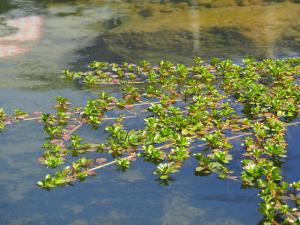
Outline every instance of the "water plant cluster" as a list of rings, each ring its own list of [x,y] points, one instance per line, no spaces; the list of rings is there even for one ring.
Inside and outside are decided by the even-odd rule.
[[[234,182],[241,182],[243,188],[256,188],[261,199],[259,210],[264,217],[264,224],[300,224],[300,181],[288,181],[282,176],[281,168],[287,157],[287,144],[285,136],[288,127],[299,125],[300,103],[300,58],[257,61],[250,57],[244,59],[242,65],[238,65],[229,60],[212,59],[209,64],[196,57],[192,66],[162,61],[155,66],[146,61],[135,64],[126,63],[120,64],[93,61],[89,66],[90,72],[77,72],[65,71],[62,78],[88,86],[114,85],[120,88],[122,94],[113,96],[100,91],[95,98],[89,99],[84,107],[73,106],[67,98],[60,96],[56,98],[55,114],[37,113],[30,115],[20,110],[15,110],[15,115],[7,116],[3,109],[0,110],[0,129],[13,122],[31,120],[36,120],[44,123],[44,130],[48,137],[42,147],[43,151],[39,161],[48,168],[59,168],[36,183],[41,187],[47,189],[71,184],[78,180],[82,180],[104,167],[114,164],[121,170],[127,170],[133,162],[140,158],[155,165],[154,173],[161,184],[167,184],[182,167],[187,159],[194,157],[197,161],[195,168],[195,175],[200,176],[216,175],[221,179],[230,179]],[[90,126],[92,130],[102,129],[107,135],[106,140],[98,143],[90,143],[76,132],[84,126]],[[232,144],[233,140],[240,141],[241,147],[235,150]],[[134,129],[128,126],[131,120],[140,121]]]

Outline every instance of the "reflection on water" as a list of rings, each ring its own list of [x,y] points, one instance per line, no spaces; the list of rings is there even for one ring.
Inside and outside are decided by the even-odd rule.
[[[186,225],[191,223],[191,221],[195,221],[193,223],[197,222],[197,220],[199,224],[201,220],[205,215],[205,210],[200,208],[194,207],[192,206],[187,203],[185,198],[178,196],[175,194],[173,195],[176,195],[169,198],[171,199],[167,199],[165,205],[165,210],[164,215],[162,219],[162,224],[165,225]]]
[[[39,39],[40,39],[42,30],[41,32],[43,22],[42,18],[38,16],[30,16],[26,17],[23,17],[15,19],[13,19],[5,21],[6,22],[6,26],[17,29],[17,32],[9,35],[0,37],[0,58],[2,58],[11,57],[25,52],[28,51],[25,47],[24,49],[20,43],[21,42],[35,41]]]
[[[206,59],[213,57],[231,58],[239,62],[243,56],[251,54],[259,58],[266,57],[278,57],[299,56],[300,44],[300,6],[299,1],[227,0],[184,0],[131,1],[71,0],[67,1],[51,0],[0,0],[0,106],[11,112],[16,107],[30,112],[42,110],[49,111],[53,96],[64,95],[80,105],[93,94],[87,90],[83,90],[59,80],[60,71],[66,68],[84,69],[87,63],[95,59],[115,62],[126,61],[134,62],[143,59],[154,61],[162,59],[189,63],[192,56],[199,55]],[[10,127],[0,135],[0,224],[73,224],[166,224],[254,224],[261,219],[256,209],[258,200],[254,190],[241,190],[239,183],[218,180],[214,177],[200,178],[192,176],[194,162],[189,161],[183,171],[176,175],[176,180],[169,186],[159,186],[154,180],[152,165],[138,161],[128,173],[121,173],[111,168],[106,168],[96,177],[82,184],[46,192],[35,187],[34,182],[50,171],[40,166],[36,159],[41,155],[40,146],[43,141],[40,125],[21,123]],[[296,150],[297,143],[294,141],[300,128],[292,128],[289,132],[288,138],[290,145],[289,160],[284,167],[284,173],[290,180],[299,179],[299,155]],[[120,90],[105,86],[106,91],[115,93]],[[101,138],[98,133],[94,138]]]
[[[14,6],[11,2],[10,0],[1,0],[0,9],[0,13],[4,13],[13,8],[14,8]]]
[[[216,211],[210,208],[206,208],[203,206],[200,208],[193,206],[187,199],[185,195],[176,193],[172,193],[172,196],[168,196],[165,200],[163,208],[164,213],[161,224],[166,225],[182,225],[197,224],[216,225],[220,224],[225,225],[240,225],[245,223],[236,219],[227,218],[226,214],[223,214],[222,210]],[[241,200],[236,198],[235,203]],[[205,206],[205,201],[203,202]],[[218,199],[215,200],[218,201]]]
[[[43,142],[43,135],[41,135],[41,125],[33,122],[12,125],[0,135],[0,224],[24,224],[28,225],[53,224],[57,225],[74,224],[110,224],[114,225],[166,224],[196,224],[221,224],[225,221],[229,224],[254,224],[250,221],[260,221],[260,216],[256,210],[257,204],[256,194],[253,190],[245,191],[240,189],[240,183],[219,180],[214,177],[199,178],[193,175],[193,169],[195,162],[189,161],[183,171],[175,175],[177,179],[168,186],[160,186],[155,182],[153,172],[153,165],[140,161],[136,161],[131,169],[125,173],[115,171],[113,167],[104,169],[96,177],[89,179],[83,184],[76,184],[72,187],[59,188],[48,192],[36,187],[34,182],[50,171],[41,166],[36,160],[41,154],[40,146]],[[63,94],[77,104],[81,104],[93,95],[89,92],[65,90],[41,92],[24,91],[13,89],[0,90],[0,105],[6,106],[10,112],[21,103],[20,107],[27,111],[34,111],[38,110],[49,111],[53,102],[52,97]],[[79,134],[86,136],[90,129],[82,129]],[[96,138],[101,142],[101,136],[97,133]],[[218,196],[231,196],[227,198],[220,198]]]
[[[66,68],[81,68],[94,59],[118,62],[123,61],[138,61],[142,59],[147,59],[155,62],[162,58],[178,62],[191,62],[192,57],[198,55],[206,59],[213,57],[230,58],[239,62],[242,56],[253,55],[259,58],[268,57],[281,57],[298,56],[300,48],[300,4],[295,1],[285,1],[241,0],[222,0],[150,1],[106,1],[92,0],[86,1],[74,0],[61,3],[61,1],[1,0],[1,6],[0,27],[8,24],[8,29],[0,28],[0,36],[6,35],[3,30],[13,29],[7,22],[21,19],[30,16],[41,15],[44,20],[43,35],[40,41],[33,44],[19,45],[19,40],[5,44],[0,40],[0,55],[12,55],[5,52],[22,53],[8,59],[0,59],[1,86],[22,87],[30,88],[34,85],[43,88],[47,86],[58,88],[62,86],[55,81],[60,71]],[[11,78],[17,78],[17,81],[11,82]],[[17,32],[22,33],[22,29],[18,28]]]
[[[242,56],[249,55],[253,55],[260,58],[265,57],[288,56],[297,55],[299,48],[299,42],[295,42],[291,43],[282,41],[284,35],[290,35],[293,37],[299,37],[299,31],[292,27],[299,23],[300,8],[298,4],[287,3],[264,5],[253,5],[245,7],[241,7],[233,4],[225,5],[218,7],[214,5],[209,8],[195,2],[197,1],[191,1],[193,4],[188,5],[176,4],[172,7],[167,4],[158,4],[128,6],[127,10],[131,12],[130,17],[122,15],[114,19],[108,20],[106,24],[112,25],[107,32],[100,34],[96,40],[92,42],[90,47],[82,49],[79,53],[84,56],[82,65],[93,58],[97,58],[101,60],[108,60],[112,57],[115,60],[121,61],[126,59],[130,61],[136,61],[145,58],[155,62],[159,58],[169,59],[173,61],[190,62],[190,58],[194,56],[199,55],[205,58],[210,58],[216,56],[226,58],[232,58],[238,61]]]
[[[34,41],[39,39],[41,35],[41,27],[43,22],[41,17],[37,16],[29,16],[27,17],[23,17],[15,19],[7,20],[6,22],[7,26],[15,28],[17,31],[16,33],[11,35],[2,37],[0,38],[0,42],[7,42],[11,41],[15,42]]]

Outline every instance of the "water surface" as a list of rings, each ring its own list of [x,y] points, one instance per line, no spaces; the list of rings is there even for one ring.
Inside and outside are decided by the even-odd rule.
[[[144,59],[156,62],[162,59],[178,62],[191,63],[192,57],[198,55],[209,61],[212,57],[230,58],[237,62],[247,55],[253,55],[259,59],[267,57],[275,58],[282,57],[299,56],[300,44],[300,4],[295,1],[274,2],[270,1],[161,1],[105,1],[95,0],[85,1],[25,0],[0,0],[0,63],[0,106],[11,112],[17,107],[29,112],[38,111],[50,111],[54,96],[61,95],[68,97],[77,105],[82,105],[88,97],[95,96],[94,92],[60,80],[59,76],[64,68],[86,70],[86,65],[93,60],[103,60],[113,62],[129,61],[134,62]],[[195,177],[192,170],[196,164],[193,160],[188,161],[181,172],[175,175],[175,180],[168,186],[162,186],[157,183],[153,174],[153,166],[138,160],[126,174],[117,171],[112,167],[106,168],[95,177],[71,187],[60,188],[47,192],[36,187],[35,182],[51,171],[38,164],[37,159],[41,154],[40,146],[44,140],[40,125],[33,122],[27,122],[9,126],[0,136],[0,224],[73,224],[77,225],[92,224],[162,224],[166,225],[199,224],[256,224],[262,219],[256,208],[259,200],[255,190],[241,190],[239,182],[225,181],[219,180],[215,177]],[[297,139],[298,127],[289,128],[287,137],[289,144],[289,161],[283,167],[284,173],[289,180],[299,180],[299,155]],[[86,135],[91,131],[82,128],[81,134]],[[106,86],[105,90],[113,93],[117,91]],[[102,139],[104,135],[98,134],[94,138]],[[27,29],[28,20],[33,25]]]

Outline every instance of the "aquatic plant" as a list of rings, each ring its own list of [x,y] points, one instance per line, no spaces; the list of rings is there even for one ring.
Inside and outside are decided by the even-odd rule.
[[[250,57],[244,59],[242,65],[238,65],[229,60],[213,59],[209,65],[197,56],[192,67],[181,64],[175,65],[167,61],[162,61],[156,65],[143,61],[137,65],[128,63],[118,64],[102,62],[94,62],[90,64],[90,72],[78,72],[64,71],[63,79],[72,80],[80,84],[93,87],[104,85],[120,86],[123,95],[112,96],[102,91],[94,98],[88,100],[86,105],[82,107],[73,106],[68,99],[60,96],[56,98],[55,113],[51,114],[45,113],[35,116],[31,116],[17,109],[14,116],[8,116],[0,109],[0,129],[13,122],[28,120],[36,120],[44,123],[44,130],[48,137],[42,147],[43,151],[40,162],[47,167],[54,168],[67,164],[64,168],[60,168],[53,174],[49,174],[36,184],[45,189],[72,184],[77,180],[83,181],[88,176],[95,175],[95,171],[107,166],[115,164],[122,171],[128,170],[132,162],[140,158],[156,166],[154,172],[162,184],[168,184],[176,172],[180,171],[185,161],[191,157],[196,158],[195,175],[204,176],[215,174],[222,179],[229,179],[241,183],[244,188],[258,188],[260,199],[259,210],[264,217],[264,224],[295,224],[300,223],[299,193],[300,189],[299,181],[287,182],[281,172],[281,165],[285,162],[287,155],[287,144],[285,137],[287,127],[299,125],[300,103],[300,88],[299,84],[300,58],[256,61]],[[108,135],[105,141],[91,144],[75,132],[83,126],[89,126],[93,129],[100,129],[104,124],[104,130]],[[242,145],[234,155],[231,140],[240,140]],[[139,121],[136,129],[128,128],[127,122],[132,119]],[[89,152],[96,154],[96,158],[86,158]],[[231,166],[241,162],[241,169]],[[113,161],[98,160],[111,157]]]

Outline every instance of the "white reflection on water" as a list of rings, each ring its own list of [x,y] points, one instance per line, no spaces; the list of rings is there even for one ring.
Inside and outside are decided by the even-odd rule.
[[[196,7],[197,7],[197,5],[195,1],[192,1],[192,6],[189,11],[190,13],[191,24],[193,31],[193,51],[195,52],[199,52],[200,50],[200,21],[199,12]]]
[[[0,58],[6,58],[25,53],[30,50],[21,44],[23,42],[30,42],[39,40],[41,38],[42,32],[43,20],[41,16],[28,16],[14,19],[7,20],[6,25],[17,29],[16,33],[1,37],[0,38]]]

